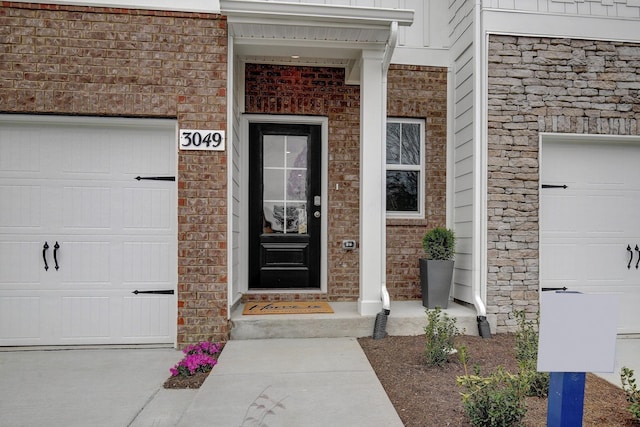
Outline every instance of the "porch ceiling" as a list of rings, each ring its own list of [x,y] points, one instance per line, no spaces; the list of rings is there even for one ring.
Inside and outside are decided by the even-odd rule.
[[[259,63],[270,63],[341,67],[346,68],[347,83],[359,84],[360,60],[363,50],[384,50],[390,38],[392,22],[407,26],[413,24],[413,10],[320,5],[288,2],[221,0],[221,10],[228,18],[229,34],[233,37],[234,53],[243,60]]]

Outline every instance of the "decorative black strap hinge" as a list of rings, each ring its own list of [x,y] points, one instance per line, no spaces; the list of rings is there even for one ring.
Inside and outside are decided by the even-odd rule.
[[[548,291],[566,291],[569,289],[566,287],[544,287],[541,289],[543,292]]]
[[[565,189],[569,187],[566,185],[558,185],[546,184],[542,184],[542,186],[541,186],[543,189],[548,188],[561,188]]]
[[[175,181],[175,176],[163,176],[149,177],[145,177],[137,176],[135,179],[139,181],[142,180],[149,180],[168,181]]]
[[[157,290],[143,291],[135,290],[131,293],[138,295],[136,294],[161,294],[172,295],[174,294],[174,290]]]

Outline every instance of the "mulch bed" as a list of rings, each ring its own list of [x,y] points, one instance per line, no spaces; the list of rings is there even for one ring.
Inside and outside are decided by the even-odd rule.
[[[456,377],[464,374],[464,368],[455,355],[451,356],[447,365],[442,368],[425,366],[423,362],[424,336],[400,337],[390,336],[383,339],[362,338],[358,340],[389,397],[405,425],[418,427],[433,426],[469,426],[460,395],[460,390],[456,384]],[[592,374],[587,374],[583,426],[638,426],[627,411],[628,404],[623,390]],[[482,375],[487,375],[501,365],[514,374],[519,370],[515,358],[515,338],[513,334],[498,334],[489,339],[469,336],[458,336],[458,345],[466,345],[469,356],[468,367],[480,366]],[[546,426],[547,398],[527,398],[527,414],[524,420],[524,426]]]
[[[201,372],[196,372],[193,376],[172,376],[167,379],[163,385],[164,389],[198,389],[204,382],[208,376],[210,372],[203,373]]]

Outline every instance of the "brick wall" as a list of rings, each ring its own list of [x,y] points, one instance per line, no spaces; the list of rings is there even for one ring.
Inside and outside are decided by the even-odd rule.
[[[355,301],[358,297],[359,288],[358,279],[359,273],[358,250],[348,251],[341,249],[342,239],[358,239],[359,233],[359,126],[360,86],[345,85],[345,70],[338,68],[316,67],[297,67],[270,65],[245,64],[246,83],[245,108],[246,113],[310,115],[328,117],[329,159],[328,230],[328,299],[332,301]],[[324,295],[290,294],[281,296],[249,294],[249,299],[295,299],[324,298]]]
[[[359,250],[348,252],[340,248],[343,239],[359,239],[359,99],[360,87],[344,84],[344,69],[319,67],[298,67],[246,64],[246,113],[317,115],[327,116],[329,122],[328,293],[327,298],[332,301],[356,301],[359,290]],[[387,283],[392,299],[411,299],[420,298],[418,259],[422,255],[421,238],[427,227],[445,224],[446,161],[446,69],[440,68],[398,66],[392,65],[388,77],[388,115],[396,117],[422,118],[426,120],[426,150],[427,155],[426,198],[427,220],[388,220],[388,248]],[[246,299],[261,300],[324,298],[323,295],[296,294],[292,295],[250,294]]]
[[[491,36],[489,41],[488,110],[488,272],[487,286],[488,313],[497,316],[498,331],[513,330],[515,326],[513,311],[524,309],[533,317],[537,311],[539,279],[538,168],[539,132],[591,134],[640,135],[640,44],[584,40]]]
[[[393,219],[387,220],[387,285],[392,299],[401,300],[420,299],[421,295],[418,258],[423,258],[422,237],[429,228],[446,225],[446,168],[447,114],[447,68],[391,65],[388,76],[388,102],[387,109],[389,117],[416,118],[424,119],[426,124],[425,135],[426,172],[425,181],[425,220],[403,220]]]
[[[0,11],[0,112],[110,116],[159,117],[176,118],[181,128],[226,129],[226,73],[227,41],[226,20],[216,15],[46,5],[4,2]],[[181,345],[200,340],[225,338],[228,333],[226,317],[227,284],[226,263],[226,153],[185,152],[179,154],[178,189],[178,275],[178,341]]]

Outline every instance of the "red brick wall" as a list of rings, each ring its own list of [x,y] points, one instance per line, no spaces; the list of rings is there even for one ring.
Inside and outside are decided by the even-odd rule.
[[[424,119],[426,124],[425,135],[426,172],[425,181],[425,219],[420,220],[394,219],[387,220],[387,285],[392,299],[401,300],[421,298],[418,258],[424,257],[422,246],[422,237],[429,228],[446,225],[446,161],[447,117],[447,69],[438,67],[425,67],[402,65],[391,65],[388,75],[388,102],[387,109],[389,117],[418,118]]]
[[[166,117],[177,119],[179,126],[185,128],[226,129],[227,34],[226,19],[216,15],[62,6],[3,2],[0,12],[0,112],[111,116]],[[226,153],[185,152],[179,154],[178,199],[178,341],[180,345],[201,340],[226,338],[228,331],[226,316],[227,295],[226,252]]]
[[[328,117],[329,129],[328,260],[328,299],[332,301],[355,301],[358,297],[358,251],[347,252],[340,248],[343,239],[358,239],[359,231],[359,117],[360,87],[345,85],[345,70],[338,68],[316,67],[299,67],[246,64],[246,102],[245,109],[247,113],[312,115]],[[277,296],[251,294],[246,298],[271,300],[283,298],[298,299],[323,298],[320,294],[315,295],[303,294]]]
[[[341,249],[342,239],[359,239],[359,157],[360,87],[344,84],[344,69],[319,67],[299,67],[246,64],[246,113],[318,115],[327,116],[329,122],[328,293],[327,298],[332,301],[356,301],[359,291],[359,270],[358,251],[347,252]],[[388,220],[387,237],[388,252],[387,284],[392,298],[402,300],[420,298],[418,259],[422,256],[421,237],[428,227],[444,225],[446,217],[445,195],[446,191],[446,68],[391,66],[388,76],[388,114],[393,117],[424,118],[426,122],[426,220]],[[247,299],[270,299],[322,298],[322,295],[251,295]]]

